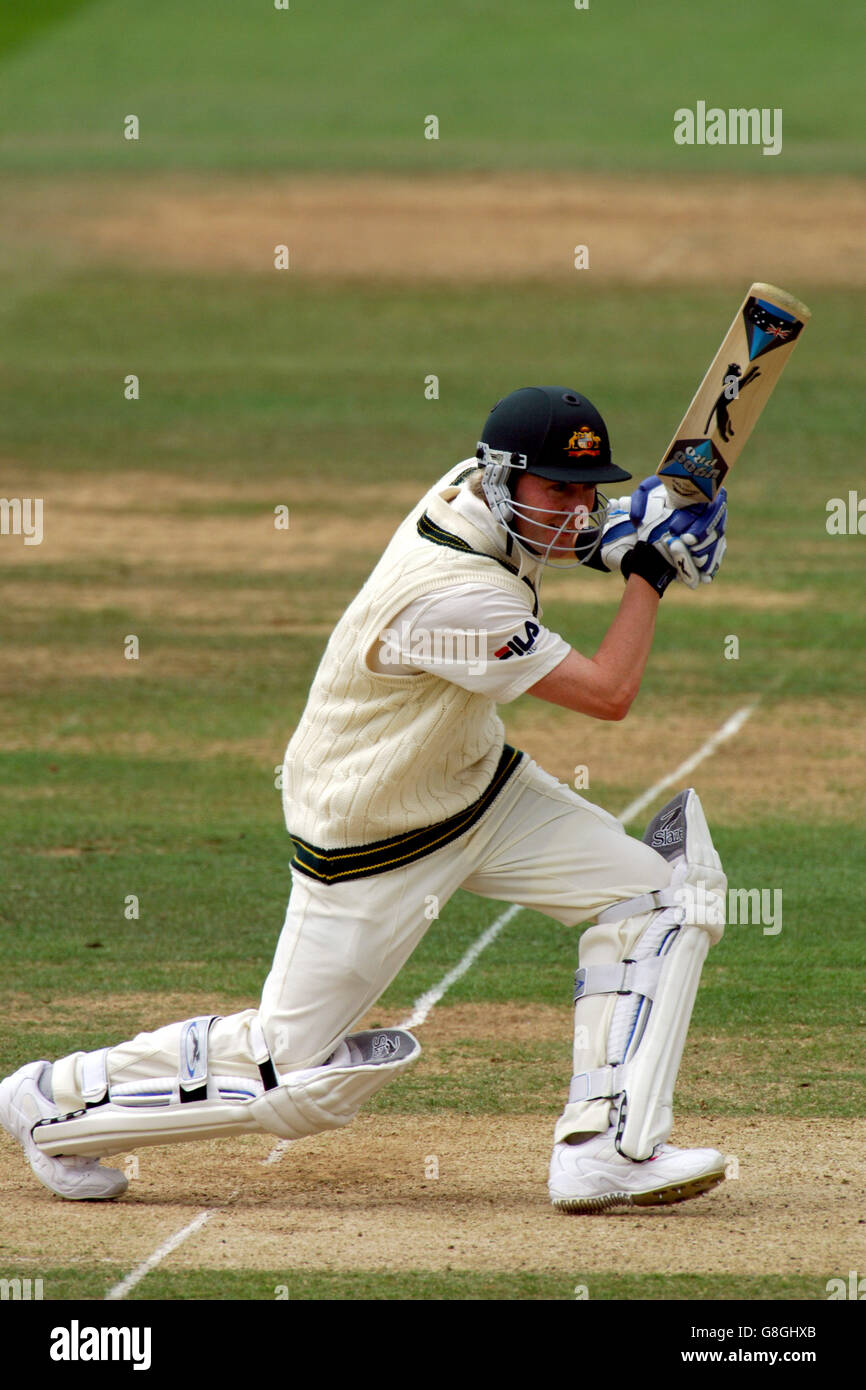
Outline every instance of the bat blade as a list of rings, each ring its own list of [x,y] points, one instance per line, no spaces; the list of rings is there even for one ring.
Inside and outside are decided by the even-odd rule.
[[[673,506],[683,507],[712,501],[735,463],[812,313],[792,295],[771,285],[757,281],[750,288],[657,469]]]

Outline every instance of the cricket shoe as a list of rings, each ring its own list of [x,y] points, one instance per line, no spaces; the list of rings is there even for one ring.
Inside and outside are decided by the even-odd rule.
[[[579,1144],[555,1143],[550,1163],[549,1192],[553,1206],[567,1213],[596,1213],[620,1206],[650,1206],[677,1203],[701,1195],[725,1179],[725,1160],[723,1154],[711,1149],[682,1149],[666,1144],[657,1145],[651,1157],[640,1162],[622,1156],[615,1147],[614,1132],[610,1131]]]
[[[122,1195],[128,1187],[127,1179],[121,1171],[102,1166],[97,1159],[80,1156],[49,1156],[41,1151],[31,1135],[35,1125],[41,1121],[55,1119],[62,1115],[60,1108],[39,1089],[39,1081],[50,1062],[38,1061],[26,1065],[0,1083],[0,1123],[9,1135],[20,1143],[37,1178],[49,1189],[58,1195],[71,1200],[109,1199]]]

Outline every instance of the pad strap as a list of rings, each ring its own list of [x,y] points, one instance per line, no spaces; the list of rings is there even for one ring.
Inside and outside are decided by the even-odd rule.
[[[669,888],[666,888],[619,902],[599,913],[595,919],[597,924],[616,922],[659,908],[681,906],[681,900],[676,891]]]
[[[572,1077],[569,1089],[569,1104],[581,1101],[590,1101],[598,1099],[612,1099],[622,1091],[624,1086],[623,1067],[616,1065],[612,1065],[577,1074]]]
[[[208,1099],[208,1040],[210,1028],[217,1016],[200,1016],[186,1021],[182,1026],[179,1044],[179,1089],[181,1102],[194,1102]]]
[[[258,1015],[249,1022],[249,1036],[254,1060],[258,1067],[262,1083],[266,1091],[274,1089],[279,1082]]]
[[[80,1074],[80,1089],[86,1108],[102,1104],[106,1101],[108,1094],[108,1081],[106,1060],[109,1049],[103,1048],[83,1055],[79,1060]]]
[[[612,993],[621,994],[635,993],[654,1000],[663,961],[662,957],[656,956],[637,961],[627,960],[622,962],[592,965],[578,969],[575,976],[574,1003],[585,996]]]

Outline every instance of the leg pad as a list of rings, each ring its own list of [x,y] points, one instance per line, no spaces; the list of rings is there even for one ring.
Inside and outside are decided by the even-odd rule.
[[[38,1123],[33,1132],[34,1141],[45,1154],[96,1156],[128,1151],[142,1146],[165,1144],[264,1131],[291,1140],[350,1123],[363,1104],[387,1081],[416,1061],[422,1049],[413,1035],[401,1029],[384,1029],[349,1035],[324,1065],[282,1075],[274,1088],[247,1102],[204,1099],[156,1106],[105,1104],[54,1120]]]

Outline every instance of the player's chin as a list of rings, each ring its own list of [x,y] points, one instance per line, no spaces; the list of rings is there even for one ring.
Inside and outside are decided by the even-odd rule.
[[[550,545],[552,554],[562,554],[573,553],[576,540],[583,532],[573,530],[563,531],[559,528],[551,528],[545,530],[544,534],[540,535],[533,543],[545,549]],[[551,547],[551,541],[555,542]]]
[[[558,543],[550,547],[548,540],[532,542],[536,551],[552,559],[575,558],[576,552],[574,538],[568,544]]]

